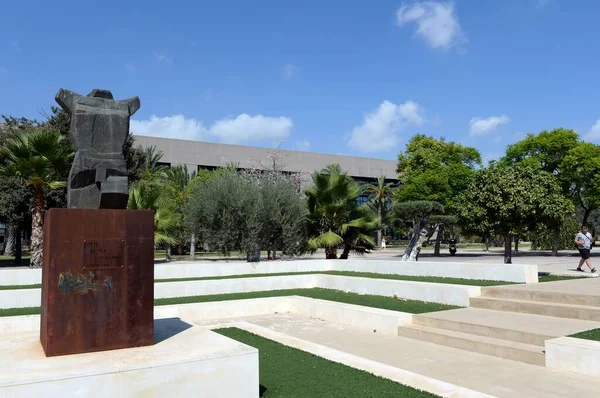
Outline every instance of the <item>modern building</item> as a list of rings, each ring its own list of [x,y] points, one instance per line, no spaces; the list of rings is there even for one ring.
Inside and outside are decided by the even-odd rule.
[[[282,150],[207,142],[140,136],[135,135],[136,144],[145,147],[154,147],[163,153],[161,163],[170,166],[186,165],[189,172],[204,169],[211,170],[233,164],[242,169],[255,168],[261,169],[271,167],[274,157],[283,170],[290,173],[318,171],[330,164],[336,163],[358,182],[371,182],[380,175],[385,175],[388,182],[396,182],[396,161],[371,158],[326,154],[302,151]]]

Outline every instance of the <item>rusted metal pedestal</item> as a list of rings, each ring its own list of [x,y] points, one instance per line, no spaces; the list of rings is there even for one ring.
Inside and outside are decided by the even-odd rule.
[[[46,356],[53,356],[143,346],[153,344],[154,254],[153,245],[154,225],[152,212],[147,210],[65,209],[51,209],[45,214],[42,283],[41,331],[40,339]]]

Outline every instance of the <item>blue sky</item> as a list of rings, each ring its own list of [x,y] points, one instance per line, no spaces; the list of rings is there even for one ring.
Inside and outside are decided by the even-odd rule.
[[[506,146],[528,133],[559,127],[572,128],[591,141],[600,140],[599,73],[600,49],[599,2],[591,0],[405,1],[235,1],[125,1],[19,0],[4,4],[0,35],[0,113],[37,118],[54,103],[54,96],[61,86],[86,95],[93,88],[109,88],[118,99],[139,95],[142,105],[131,124],[133,133],[273,147],[282,140],[285,148],[393,159],[414,133],[423,133],[477,147],[486,160],[500,156]]]

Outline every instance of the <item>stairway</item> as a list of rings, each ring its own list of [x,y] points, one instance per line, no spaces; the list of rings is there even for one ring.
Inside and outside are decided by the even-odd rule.
[[[600,314],[600,297],[596,296],[546,292],[533,289],[529,290],[522,284],[521,288],[505,287],[483,288],[481,297],[470,299],[472,307],[461,309],[414,315],[412,325],[398,326],[398,335],[419,340],[541,366],[545,365],[544,344],[546,340],[600,327]]]
[[[502,311],[517,312],[555,317],[595,321],[600,321],[600,296],[535,290],[537,289],[519,289],[504,287],[491,287],[482,289],[482,296],[470,299],[470,307]]]

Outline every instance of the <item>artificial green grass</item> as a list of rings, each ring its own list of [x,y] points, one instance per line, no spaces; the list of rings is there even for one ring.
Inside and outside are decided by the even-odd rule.
[[[594,329],[586,331],[571,335],[569,337],[577,338],[596,341],[600,341],[600,328],[596,329]]]
[[[549,275],[539,275],[538,277],[538,281],[541,282],[552,282],[564,280],[581,279],[586,279],[589,277],[575,276],[569,276]]]
[[[459,308],[461,307],[430,302],[426,302],[413,300],[407,300],[390,297],[371,295],[362,295],[335,290],[316,288],[310,289],[293,289],[239,293],[195,296],[154,299],[154,306],[178,304],[224,301],[258,298],[290,296],[294,295],[345,303],[417,314],[422,313],[446,310]],[[40,310],[39,307],[31,307],[27,308],[22,308],[0,309],[0,316],[8,316],[38,314]]]
[[[40,313],[40,307],[26,307],[24,308],[14,308],[0,309],[0,317],[16,316],[27,315],[35,315]]]
[[[276,342],[237,328],[225,328],[214,330],[218,333],[251,346],[259,350],[259,370],[261,398],[313,398],[317,397],[338,398],[388,398],[396,397],[417,398],[436,397],[436,395],[409,387],[364,371],[352,368]]]
[[[34,284],[32,285],[0,285],[0,290],[17,290],[28,289],[41,288],[42,284]]]

